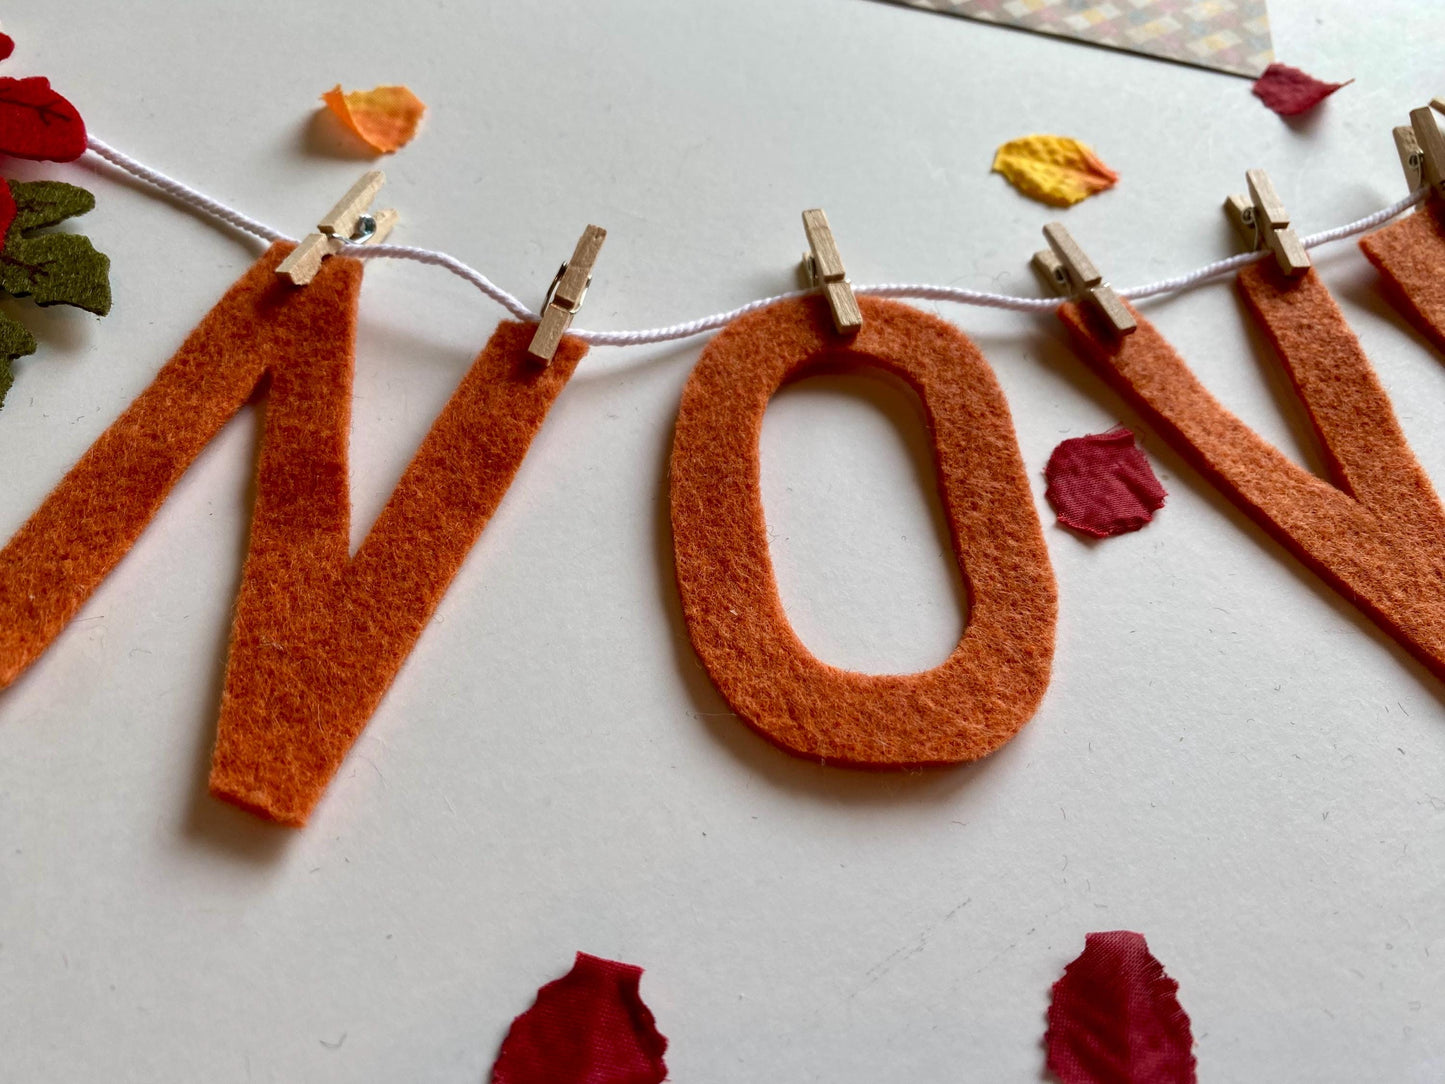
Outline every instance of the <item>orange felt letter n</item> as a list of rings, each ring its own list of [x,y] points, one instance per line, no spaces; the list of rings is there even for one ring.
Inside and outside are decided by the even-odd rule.
[[[552,365],[539,371],[525,360],[530,326],[502,323],[436,420],[354,559],[349,556],[348,439],[360,262],[331,257],[311,284],[300,290],[277,278],[275,267],[293,246],[277,243],[227,292],[148,387],[80,460],[0,554],[0,686],[7,685],[44,650],[134,542],[197,454],[269,376],[268,399],[249,549],[237,602],[210,781],[212,794],[283,824],[302,825],[367,721],[508,487],[547,411],[586,351],[579,339],[565,339]]]

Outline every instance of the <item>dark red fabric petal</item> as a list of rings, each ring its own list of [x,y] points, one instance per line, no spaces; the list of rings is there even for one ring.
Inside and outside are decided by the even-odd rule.
[[[1167,494],[1142,452],[1136,446],[1133,432],[1121,425],[1108,432],[1065,440],[1053,451],[1044,473],[1048,484],[1045,495],[1062,523],[1094,537],[1102,538],[1138,530],[1152,519],[1153,513],[1163,506]]]
[[[38,160],[69,161],[79,157],[86,150],[87,140],[84,122],[73,105],[52,89],[44,76],[20,79],[0,78],[0,154]]]
[[[661,1084],[667,1072],[663,1057],[668,1042],[656,1029],[653,1015],[641,999],[638,989],[642,968],[578,953],[572,970],[567,975],[540,988],[533,1006],[515,1019],[501,1047],[492,1075],[492,1084]]]
[[[8,182],[0,178],[0,252],[3,252],[7,235],[17,212],[17,207]]]
[[[13,53],[14,47],[13,39],[4,33],[0,33],[0,61],[7,59]]]
[[[1045,1040],[1048,1067],[1065,1084],[1194,1084],[1196,1078],[1190,1021],[1177,999],[1178,984],[1167,976],[1141,934],[1129,931],[1088,933],[1084,952],[1067,966],[1062,977],[1054,984]]]
[[[1270,109],[1283,116],[1292,116],[1304,113],[1313,108],[1334,92],[1354,81],[1349,79],[1344,83],[1330,83],[1319,80],[1296,68],[1276,63],[1270,65],[1253,86],[1253,91]]]

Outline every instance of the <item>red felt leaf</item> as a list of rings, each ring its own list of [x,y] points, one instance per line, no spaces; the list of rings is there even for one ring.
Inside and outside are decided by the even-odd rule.
[[[0,61],[7,59],[13,53],[14,47],[13,39],[4,33],[0,33]]]
[[[1269,66],[1253,86],[1253,93],[1280,116],[1294,116],[1308,111],[1339,89],[1354,81],[1349,79],[1344,83],[1330,83],[1319,80],[1296,68],[1274,62]]]
[[[1067,966],[1062,977],[1054,984],[1045,1039],[1048,1066],[1064,1084],[1194,1084],[1196,1078],[1189,1018],[1177,1001],[1178,984],[1166,975],[1161,964],[1150,952],[1143,935],[1129,931],[1088,933],[1084,952]]]
[[[38,160],[69,161],[79,157],[86,150],[87,140],[84,122],[73,105],[50,87],[48,79],[40,76],[21,79],[0,78],[0,154]]]
[[[501,1047],[492,1075],[492,1084],[660,1084],[667,1072],[663,1056],[668,1042],[656,1029],[653,1015],[641,999],[638,989],[642,968],[578,953],[572,970],[567,975],[540,988],[533,1006],[515,1019]]]
[[[1153,513],[1163,506],[1167,494],[1142,452],[1136,446],[1133,432],[1121,425],[1108,432],[1065,440],[1053,451],[1045,470],[1047,498],[1063,524],[1099,539],[1137,530],[1152,520]]]
[[[13,193],[7,181],[0,179],[0,252],[3,252],[7,235],[17,212],[17,206],[15,202]]]

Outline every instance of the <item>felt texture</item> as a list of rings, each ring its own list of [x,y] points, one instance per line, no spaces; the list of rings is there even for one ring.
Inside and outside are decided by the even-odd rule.
[[[1237,281],[1249,306],[1271,340],[1311,420],[1332,477],[1326,482],[1290,461],[1215,400],[1153,326],[1140,317],[1137,332],[1120,340],[1098,327],[1088,313],[1072,302],[1059,310],[1088,362],[1212,483],[1281,544],[1400,643],[1438,677],[1445,678],[1445,568],[1445,516],[1435,492],[1407,444],[1388,399],[1367,358],[1328,291],[1313,270],[1291,280],[1270,260],[1243,268]]]
[[[0,253],[4,250],[5,240],[16,217],[17,207],[9,181],[0,180]]]
[[[1063,1084],[1195,1084],[1196,1072],[1191,1023],[1177,999],[1178,986],[1150,951],[1144,936],[1130,930],[1087,934],[1084,952],[1067,966],[1061,978],[1053,986],[1045,1041],[1048,1067]]]
[[[1319,80],[1299,69],[1273,62],[1253,85],[1252,92],[1263,101],[1266,106],[1281,116],[1295,116],[1309,111],[1335,92],[1354,80],[1348,80],[1343,83],[1330,83]]]
[[[831,764],[882,769],[943,765],[976,759],[1004,745],[1034,713],[1049,682],[1056,614],[1054,579],[1003,394],[980,351],[951,324],[898,302],[859,298],[864,327],[849,341],[837,337],[821,297],[784,301],[734,321],[707,346],[682,395],[671,460],[671,511],[677,578],[689,633],[704,667],[735,712],[759,733],[790,753]],[[874,366],[900,378],[919,394],[931,434],[942,502],[969,599],[968,627],[947,661],[932,670],[910,675],[875,675],[845,671],[813,657],[791,629],[777,591],[769,550],[760,487],[759,435],[768,400],[782,384],[825,367]]]
[[[0,155],[39,160],[69,161],[77,158],[86,150],[87,138],[84,122],[73,105],[51,88],[46,77],[0,78]]]
[[[641,998],[638,986],[643,969],[578,952],[571,972],[539,989],[534,1005],[515,1019],[501,1047],[492,1071],[492,1084],[661,1084],[667,1073],[664,1057],[668,1042],[656,1029],[653,1015]]]
[[[73,216],[86,213],[94,207],[94,197],[83,188],[56,181],[23,182],[7,182],[17,209],[0,253],[0,289],[14,297],[29,297],[38,305],[69,304],[101,316],[108,313],[112,302],[109,280],[110,258],[95,250],[87,237],[70,233],[34,233]]]
[[[1445,202],[1431,197],[1416,213],[1403,216],[1387,226],[1364,237],[1359,246],[1384,278],[1389,296],[1436,347],[1445,352]]]
[[[297,290],[274,273],[293,245],[278,242],[227,292],[142,394],[93,445],[0,554],[0,686],[8,684],[47,646],[139,536],[177,480],[213,436],[270,376],[250,541],[234,621],[210,781],[212,794],[284,824],[301,826],[379,701],[508,486],[548,408],[585,352],[585,344],[569,337],[548,369],[538,370],[525,361],[531,326],[502,323],[434,424],[354,559],[348,558],[349,506],[347,451],[360,262],[331,257],[310,285]]]
[[[3,405],[14,378],[12,362],[15,358],[31,354],[38,348],[35,339],[21,323],[4,313],[0,313],[0,407]]]
[[[4,404],[5,397],[13,382],[13,372],[11,363],[15,358],[33,353],[37,343],[24,326],[7,314],[0,312],[0,407]],[[16,206],[8,183],[0,180],[0,256],[3,256],[4,240],[16,215]]]
[[[88,213],[95,208],[95,198],[87,189],[64,182],[44,180],[28,182],[10,181],[7,186],[11,191],[16,205],[16,212],[13,222],[14,229],[23,233],[55,225],[67,219]]]
[[[14,296],[29,296],[40,305],[71,304],[103,316],[110,309],[109,258],[95,250],[86,237],[70,234],[30,235],[36,231],[93,209],[94,196],[77,186],[55,181],[21,182],[0,180],[0,289]],[[36,351],[36,341],[18,320],[0,312],[0,406],[13,381],[12,360]]]
[[[1047,482],[1046,496],[1062,524],[1098,539],[1138,530],[1152,520],[1153,513],[1163,506],[1166,494],[1146,458],[1136,445],[1133,432],[1120,425],[1109,432],[1064,440],[1055,448],[1044,471]]]

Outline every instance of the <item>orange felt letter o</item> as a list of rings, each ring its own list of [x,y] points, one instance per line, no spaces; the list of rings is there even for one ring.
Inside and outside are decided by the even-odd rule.
[[[1006,743],[1035,712],[1049,681],[1056,614],[1056,586],[1002,390],[980,352],[959,330],[942,320],[896,302],[861,299],[864,327],[852,341],[837,338],[820,298],[783,302],[732,322],[705,350],[683,393],[675,434],[671,471],[671,511],[678,583],[692,643],[712,679],[735,711],[754,729],[788,752],[837,764],[875,769],[946,765],[980,758]],[[970,603],[968,626],[949,659],[934,669],[910,675],[871,675],[832,668],[809,653],[789,625],[776,586],[768,548],[760,486],[759,434],[768,401],[781,385],[821,366],[842,362],[874,366],[904,379],[922,399],[933,441],[942,502]]]

